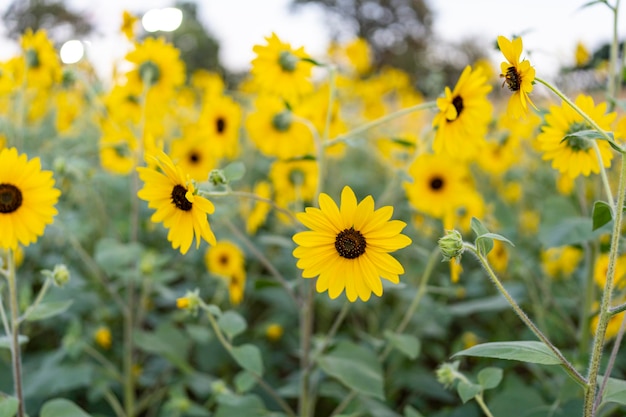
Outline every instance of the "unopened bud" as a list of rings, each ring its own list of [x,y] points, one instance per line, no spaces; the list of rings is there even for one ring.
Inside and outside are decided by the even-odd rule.
[[[442,237],[438,240],[438,244],[444,258],[444,261],[449,261],[453,259],[460,259],[462,254],[464,250],[462,235],[458,231],[454,230],[447,231],[445,236]]]

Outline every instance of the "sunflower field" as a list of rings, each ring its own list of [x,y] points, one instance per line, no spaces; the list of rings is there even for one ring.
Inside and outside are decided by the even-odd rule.
[[[394,68],[372,69],[370,46],[362,39],[332,46],[324,56],[312,56],[273,33],[258,41],[247,77],[235,85],[219,74],[199,69],[187,78],[179,50],[163,37],[137,38],[137,17],[125,12],[121,29],[128,38],[128,53],[110,80],[100,80],[88,60],[63,65],[46,31],[28,31],[20,38],[20,52],[0,65],[0,417],[325,417],[626,416],[626,357],[620,349],[626,325],[626,254],[622,240],[626,190],[626,104],[623,93],[626,59],[616,34],[604,64],[587,70],[596,81],[594,88],[545,80],[519,36],[503,35],[492,41],[499,61],[481,60],[465,67],[455,83],[431,98],[415,89],[408,74]],[[619,2],[595,1],[617,16]],[[579,47],[578,66],[584,67],[589,54]]]

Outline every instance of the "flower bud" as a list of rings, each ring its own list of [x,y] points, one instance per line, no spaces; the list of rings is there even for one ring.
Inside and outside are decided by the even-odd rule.
[[[197,289],[193,291],[187,291],[184,297],[181,297],[176,300],[176,305],[178,309],[187,310],[190,314],[195,316],[199,309],[201,301],[199,295],[199,290]]]
[[[444,261],[449,261],[453,259],[460,259],[462,254],[464,250],[462,235],[458,231],[454,230],[447,231],[445,236],[442,237],[438,240],[438,244],[444,258]]]
[[[452,363],[442,363],[436,371],[436,377],[438,382],[442,384],[446,389],[452,386],[457,378],[458,372],[459,361],[456,361]]]

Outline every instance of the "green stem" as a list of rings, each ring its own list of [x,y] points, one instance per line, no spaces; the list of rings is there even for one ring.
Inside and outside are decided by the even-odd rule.
[[[43,285],[34,301],[26,310],[23,315],[19,320],[20,323],[28,318],[28,317],[36,308],[41,302],[43,298],[47,292],[52,282],[51,278],[46,278]]]
[[[324,143],[324,146],[327,147],[344,142],[350,138],[377,126],[388,122],[392,120],[414,112],[432,108],[436,108],[436,104],[435,100],[430,102],[423,103],[399,110],[362,125],[350,131]]]
[[[545,86],[553,92],[562,100],[566,103],[582,117],[588,123],[610,143],[619,147],[607,132],[602,129],[598,124],[556,87],[552,85],[548,82],[536,76],[535,80]],[[599,149],[597,142],[593,139],[592,144],[597,157],[601,177],[606,194],[612,208],[615,208],[615,203],[604,164]]]
[[[9,248],[8,255],[8,274],[9,296],[9,306],[11,314],[11,324],[10,322],[12,342],[11,345],[13,378],[15,395],[18,401],[17,417],[25,417],[26,415],[22,384],[22,369],[19,339],[19,323],[20,325],[19,313],[16,272],[15,266],[14,251]]]
[[[484,401],[483,394],[482,390],[481,392],[474,396],[474,398],[477,402],[484,413],[489,417],[494,417]],[[455,376],[460,380],[468,384],[472,384],[465,375],[459,372],[454,372]]]
[[[299,417],[311,417],[310,412],[313,406],[309,402],[311,399],[311,389],[310,382],[311,369],[310,365],[311,341],[313,330],[313,317],[314,295],[314,288],[310,280],[305,280],[302,286],[303,292],[300,320],[300,361],[301,377],[299,409]]]
[[[113,410],[116,416],[117,417],[126,417],[126,415],[123,408],[120,403],[118,399],[113,393],[113,392],[107,389],[104,393],[105,400],[106,400]]]
[[[618,193],[618,198],[616,204],[620,209],[614,211],[614,220],[609,257],[609,261],[599,314],[599,319],[593,343],[589,369],[587,378],[588,386],[585,393],[584,402],[584,417],[592,417],[595,413],[594,407],[600,366],[600,362],[605,341],[607,327],[611,316],[610,307],[614,283],[615,271],[619,249],[619,244],[621,232],[623,213],[622,207],[626,198],[626,157],[622,156]]]
[[[606,368],[603,375],[602,382],[601,386],[599,387],[594,406],[594,410],[597,411],[602,399],[603,394],[605,390],[614,366],[621,344],[624,334],[626,330],[626,316],[624,316],[621,323],[620,328],[616,336]]]
[[[594,278],[594,267],[597,256],[598,246],[593,242],[587,251],[588,255],[587,260],[587,270],[585,280],[585,288],[583,298],[583,307],[580,313],[580,338],[579,347],[580,355],[588,350],[591,337],[591,331],[590,327],[591,321],[591,312],[596,293],[596,286]]]
[[[609,60],[609,74],[607,88],[607,93],[608,97],[618,98],[622,75],[621,68],[617,67],[619,48],[618,21],[619,0],[616,0],[616,3],[614,7],[609,6],[613,13],[613,29]],[[614,101],[611,101],[611,106],[614,106]]]
[[[228,196],[251,199],[265,203],[271,205],[273,209],[280,212],[286,216],[295,224],[301,225],[300,223],[291,211],[277,205],[273,200],[264,198],[257,195],[253,193],[240,191],[234,191],[229,189],[224,191],[216,191],[198,190],[198,195],[209,198],[216,197],[223,197]]]
[[[587,387],[587,382],[585,379],[550,341],[532,321],[527,315],[502,284],[485,257],[480,253],[474,245],[464,242],[464,247],[469,250],[474,254],[485,269],[489,277],[500,293],[503,295],[515,312],[520,318],[539,340],[543,342],[558,358],[565,371],[581,386]]]
[[[114,380],[120,383],[124,383],[124,377],[119,371],[113,364],[113,363],[91,346],[85,343],[83,347],[84,352],[91,357],[103,367],[110,375]]]
[[[247,370],[255,379],[259,384],[279,405],[289,417],[296,417],[296,415],[292,408],[286,403],[274,389],[263,380],[261,376],[251,370]],[[214,317],[205,303],[200,299],[200,307],[205,311],[211,326],[218,340],[223,347],[232,357],[233,356],[233,345],[227,340]]]

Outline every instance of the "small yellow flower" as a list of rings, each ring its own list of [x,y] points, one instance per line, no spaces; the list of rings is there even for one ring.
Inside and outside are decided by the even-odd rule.
[[[190,304],[190,302],[189,298],[185,296],[186,297],[183,297],[177,298],[176,303],[176,305],[178,309],[185,309],[189,308]]]
[[[94,335],[94,339],[97,344],[102,348],[106,350],[110,349],[112,342],[112,338],[110,329],[106,326],[101,326],[97,328],[97,329]]]
[[[279,340],[282,336],[284,332],[283,328],[280,324],[276,323],[271,323],[266,329],[266,336],[270,341],[275,342]]]
[[[575,54],[575,63],[576,67],[584,67],[589,61],[591,56],[588,50],[583,43],[579,41],[576,45]]]
[[[508,102],[507,113],[514,118],[520,118],[525,116],[528,112],[528,103],[535,109],[537,108],[530,99],[529,94],[533,89],[533,82],[535,78],[535,70],[527,60],[520,61],[521,54],[523,49],[523,43],[521,37],[514,38],[512,42],[504,36],[498,36],[497,42],[500,49],[507,61],[501,62],[501,72],[500,77],[504,77],[504,82],[512,93],[512,95]]]
[[[139,20],[137,16],[133,15],[126,10],[123,10],[122,23],[120,29],[121,32],[125,35],[128,40],[133,40],[135,36],[135,26],[138,20]]]
[[[570,246],[565,246],[563,247],[556,247],[545,249],[541,254],[541,260],[542,268],[546,274],[551,278],[556,279],[560,278],[569,279],[578,266],[584,255],[581,249]]]

